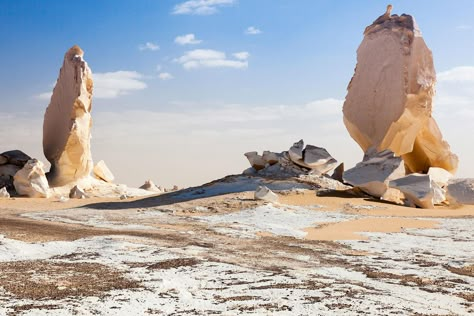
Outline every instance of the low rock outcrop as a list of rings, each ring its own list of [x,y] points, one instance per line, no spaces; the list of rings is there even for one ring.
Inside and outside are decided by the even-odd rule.
[[[6,188],[7,187],[3,187],[1,188],[0,189],[0,198],[10,198],[10,195]]]
[[[357,64],[355,73],[350,82],[343,110],[345,125],[351,136],[365,152],[371,147],[375,147],[377,151],[390,150],[397,156],[403,157],[408,173],[418,172],[427,173],[430,167],[439,167],[453,173],[457,170],[458,158],[450,150],[448,143],[444,141],[440,131],[432,115],[432,103],[436,78],[432,54],[423,39],[414,18],[409,15],[391,15],[389,10],[365,29],[364,38],[357,51]]]
[[[453,179],[448,183],[447,190],[447,197],[449,202],[454,203],[461,204],[474,205],[474,178],[464,178],[462,179]]]
[[[162,193],[162,191],[159,187],[154,184],[152,180],[146,180],[145,183],[139,188],[141,189],[153,192]]]
[[[43,168],[43,164],[39,161],[35,159],[31,159],[26,163],[22,169],[15,174],[14,179],[14,186],[16,191],[19,195],[24,196],[35,198],[46,198],[50,196],[49,186]]]
[[[87,196],[84,191],[80,189],[76,184],[71,190],[69,194],[69,198],[74,199],[83,199],[87,198]]]
[[[14,177],[17,172],[22,169],[25,164],[32,158],[20,150],[12,150],[0,154],[0,188],[5,188],[11,196],[16,194],[14,186]]]
[[[113,183],[113,181],[115,178],[114,176],[103,160],[101,160],[94,166],[93,170],[94,176],[99,179],[109,183]]]
[[[91,116],[91,103],[93,88],[92,72],[83,58],[83,51],[77,46],[73,46],[66,54],[49,105],[46,110],[43,127],[43,149],[45,156],[51,164],[51,168],[48,174],[48,179],[51,186],[61,186],[76,182],[82,178],[89,177],[93,167],[90,147],[91,127],[92,123]]]
[[[278,200],[278,195],[265,186],[258,186],[255,192],[254,197],[257,200],[263,200],[269,202],[277,202]]]
[[[392,188],[397,189],[404,193],[404,194],[408,200],[408,202],[422,208],[434,208],[433,197],[434,199],[434,189],[429,175],[425,174],[411,174],[405,177],[390,181],[388,185]]]
[[[385,150],[381,152],[377,152],[375,148],[370,148],[366,153],[362,162],[359,163],[354,167],[344,172],[343,177],[344,182],[345,182],[359,188],[366,193],[379,198],[384,196],[389,187],[388,185],[390,181],[405,176],[405,169],[403,161],[400,157],[396,157],[390,150]],[[384,199],[389,200],[393,200],[393,192],[389,192],[390,197],[386,196]]]
[[[247,175],[257,175],[269,177],[276,177],[281,178],[294,177],[311,174],[320,176],[326,174],[336,167],[337,161],[328,153],[326,149],[310,145],[304,146],[303,139],[296,143],[287,151],[279,153],[264,151],[261,156],[256,152],[249,152],[245,154],[249,161],[252,167],[243,172]]]

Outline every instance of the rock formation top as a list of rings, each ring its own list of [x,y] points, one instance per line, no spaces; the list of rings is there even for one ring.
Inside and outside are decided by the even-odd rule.
[[[73,183],[81,178],[88,177],[93,167],[90,148],[91,124],[91,103],[93,86],[92,73],[83,57],[84,53],[80,47],[76,45],[67,51],[49,105],[46,110],[43,128],[43,149],[45,156],[51,163],[51,169],[47,176],[51,186],[59,186]]]
[[[344,122],[351,136],[365,152],[371,147],[375,147],[378,151],[389,149],[398,156],[402,156],[408,172],[419,172],[426,173],[430,167],[440,167],[452,173],[457,170],[458,158],[450,150],[449,145],[443,139],[438,126],[432,116],[432,101],[435,91],[436,75],[431,51],[426,45],[413,17],[409,15],[390,15],[392,6],[388,6],[386,13],[365,29],[364,38],[357,51],[357,67],[348,87],[348,92],[343,108]]]

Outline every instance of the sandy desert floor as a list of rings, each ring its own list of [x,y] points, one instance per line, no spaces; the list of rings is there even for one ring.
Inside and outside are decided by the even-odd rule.
[[[310,185],[288,181],[252,180],[239,175],[203,186],[158,196],[121,201],[117,199],[89,199],[60,202],[56,199],[0,199],[0,315],[231,315],[244,314],[269,315],[468,315],[474,312],[474,206],[440,207],[433,210],[408,208],[341,193],[317,194]],[[254,185],[263,183],[279,194],[279,204],[253,200]]]

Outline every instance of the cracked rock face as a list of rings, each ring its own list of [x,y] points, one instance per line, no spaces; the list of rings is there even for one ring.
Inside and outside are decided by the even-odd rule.
[[[83,58],[83,51],[77,46],[73,46],[66,54],[49,105],[46,110],[43,128],[43,149],[45,156],[51,164],[51,168],[48,174],[48,179],[51,186],[60,186],[76,182],[80,179],[90,176],[93,166],[90,147],[91,127],[92,123],[91,114],[91,104],[93,85],[92,72]]]
[[[364,38],[357,51],[357,64],[355,73],[348,87],[348,92],[343,108],[344,122],[351,136],[365,152],[371,147],[376,147],[377,151],[388,149],[404,160],[408,172],[428,172],[430,167],[439,167],[453,173],[457,170],[458,157],[451,152],[448,143],[444,141],[438,126],[432,116],[432,102],[436,79],[432,53],[425,43],[413,17],[405,14],[383,16],[365,29]]]

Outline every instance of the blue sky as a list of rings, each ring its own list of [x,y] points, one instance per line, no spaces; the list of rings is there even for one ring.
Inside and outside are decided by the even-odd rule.
[[[74,44],[80,45],[95,76],[93,155],[105,160],[120,180],[136,185],[148,178],[158,182],[190,185],[240,171],[247,165],[242,152],[254,150],[284,150],[300,138],[315,145],[323,145],[339,160],[355,163],[361,154],[339,121],[342,103],[356,62],[356,50],[361,41],[364,28],[385,11],[386,1],[252,0],[223,0],[173,1],[159,0],[115,1],[1,0],[0,5],[0,55],[2,62],[0,77],[0,118],[4,120],[0,151],[18,148],[44,159],[41,152],[41,120],[66,50]],[[458,73],[466,80],[445,80],[438,83],[439,106],[435,103],[435,115],[447,139],[463,161],[474,157],[457,138],[458,133],[470,133],[458,123],[472,116],[474,49],[473,1],[391,1],[397,14],[408,13],[416,18],[427,44],[433,51],[436,69],[445,78]],[[149,158],[154,164],[130,174],[124,167],[137,155]],[[474,168],[461,166],[462,172],[474,176]],[[169,173],[171,163],[185,174]]]

